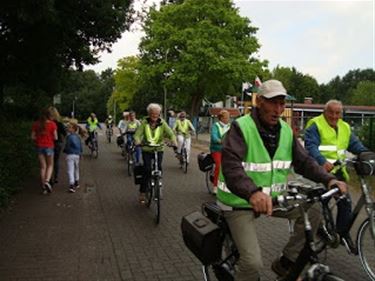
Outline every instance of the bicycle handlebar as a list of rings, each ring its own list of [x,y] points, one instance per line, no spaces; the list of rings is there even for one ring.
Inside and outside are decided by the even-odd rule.
[[[337,186],[327,191],[322,189],[311,190],[306,193],[308,194],[304,194],[298,193],[297,195],[295,190],[290,191],[295,194],[280,195],[272,199],[273,206],[278,206],[273,208],[273,211],[280,211],[287,212],[300,206],[305,204],[310,203],[321,201],[331,197],[336,194],[340,192],[339,188]],[[301,191],[296,191],[299,192]]]

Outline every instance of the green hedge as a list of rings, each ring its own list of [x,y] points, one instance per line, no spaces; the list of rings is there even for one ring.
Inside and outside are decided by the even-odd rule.
[[[0,129],[1,127],[0,138],[0,208],[5,207],[9,202],[11,195],[22,188],[25,183],[28,183],[31,175],[36,175],[38,170],[38,163],[34,147],[31,138],[31,121],[22,121],[16,120],[10,121],[0,117]]]

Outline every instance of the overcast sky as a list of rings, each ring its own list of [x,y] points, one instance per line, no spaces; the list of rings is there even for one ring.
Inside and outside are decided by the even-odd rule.
[[[358,68],[362,69],[369,68],[375,69],[375,0],[367,0],[347,1],[341,0],[331,1],[305,0],[285,1],[235,0],[234,2],[241,16],[248,17],[251,21],[251,25],[259,28],[256,35],[261,45],[259,52],[260,59],[268,59],[270,70],[278,65],[288,67],[295,67],[300,72],[311,75],[317,79],[318,83],[326,83],[338,75],[342,77],[350,70]],[[109,67],[116,69],[117,60],[126,56],[138,54],[138,45],[143,32],[139,31],[125,32],[122,37],[113,47],[113,53],[103,53],[100,58],[101,62],[94,66],[86,67],[99,72]]]

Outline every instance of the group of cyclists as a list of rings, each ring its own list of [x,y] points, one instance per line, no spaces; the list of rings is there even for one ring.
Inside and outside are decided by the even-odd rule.
[[[336,185],[344,195],[348,192],[345,180],[331,173],[327,163],[316,160],[312,152],[305,150],[297,140],[289,126],[281,118],[285,105],[286,90],[278,80],[268,80],[261,86],[256,106],[250,115],[243,116],[230,124],[230,113],[225,110],[220,112],[218,121],[212,126],[210,150],[216,165],[213,181],[218,203],[223,210],[230,211],[224,215],[240,254],[235,280],[259,280],[259,274],[262,263],[259,244],[257,238],[254,219],[260,214],[277,215],[272,213],[272,197],[282,192],[292,164],[295,171],[309,179],[323,183],[329,188]],[[139,202],[145,205],[147,184],[151,174],[153,157],[157,151],[158,169],[162,171],[163,153],[166,139],[174,147],[177,159],[181,159],[181,148],[185,146],[187,153],[187,161],[190,162],[191,135],[195,133],[194,127],[184,111],[180,112],[172,128],[161,117],[161,105],[154,103],[147,105],[147,116],[140,121],[136,119],[136,112],[131,111],[124,114],[118,125],[124,147],[133,143],[136,147],[135,154],[136,164],[142,164],[144,168],[144,178],[139,189]],[[312,141],[316,149],[315,153],[334,160],[341,160],[341,155],[337,156],[337,151],[348,148],[344,146],[352,143],[356,140],[349,130],[345,135],[342,133],[347,126],[341,121],[342,103],[332,100],[327,105],[321,117],[314,119],[315,135],[329,131],[329,137],[320,136]],[[282,217],[292,217],[296,220],[294,233],[280,256],[272,263],[272,269],[280,276],[285,275],[293,265],[304,243],[303,220],[297,212]],[[310,206],[308,213],[311,218],[314,233],[316,232],[321,216],[316,206]],[[343,243],[353,247],[351,239],[345,227],[340,234]],[[99,124],[94,115],[87,124],[89,131]],[[350,216],[351,208],[347,207],[344,215],[339,209],[339,222],[345,216]],[[328,153],[324,150],[334,146],[336,150]],[[345,143],[340,141],[336,142],[338,137],[346,139]],[[250,214],[247,209],[254,210]],[[361,147],[361,152],[367,148]]]
[[[161,118],[161,105],[154,103],[147,105],[147,116],[141,121],[137,119],[135,111],[124,112],[123,117],[119,122],[117,126],[120,134],[119,139],[117,143],[121,146],[124,154],[129,153],[130,147],[135,144],[134,154],[135,152],[135,166],[139,165],[143,165],[144,169],[144,179],[140,185],[139,194],[139,202],[145,205],[145,194],[152,167],[151,162],[154,156],[154,151],[158,151],[158,168],[162,171],[163,152],[165,144],[165,140],[169,140],[169,145],[173,147],[176,154],[176,159],[181,160],[181,148],[184,144],[187,154],[187,165],[190,160],[191,140],[191,136],[195,133],[195,129],[191,122],[187,117],[186,111],[182,111],[178,114],[178,118],[174,124],[172,129],[165,120]],[[85,142],[89,145],[97,128],[101,129],[100,123],[93,112],[87,120],[87,128],[89,135]],[[114,122],[110,114],[105,121],[107,129],[113,130]]]

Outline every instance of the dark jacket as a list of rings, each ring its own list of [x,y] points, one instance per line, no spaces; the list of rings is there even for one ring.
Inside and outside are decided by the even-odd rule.
[[[222,156],[222,170],[227,186],[232,193],[248,201],[251,196],[254,192],[258,191],[258,187],[254,183],[246,174],[243,168],[242,163],[248,148],[244,140],[241,129],[235,120],[227,133],[223,141]],[[322,167],[318,165],[314,159],[309,156],[297,139],[293,136],[293,141],[292,154],[293,158],[292,163],[295,172],[315,182],[320,182],[327,185],[330,180],[335,179],[333,175],[326,172]],[[251,115],[255,122],[261,137],[266,148],[269,153],[271,158],[274,156],[277,146],[281,129],[280,125],[270,128],[265,127],[260,121],[256,109],[254,109]]]

